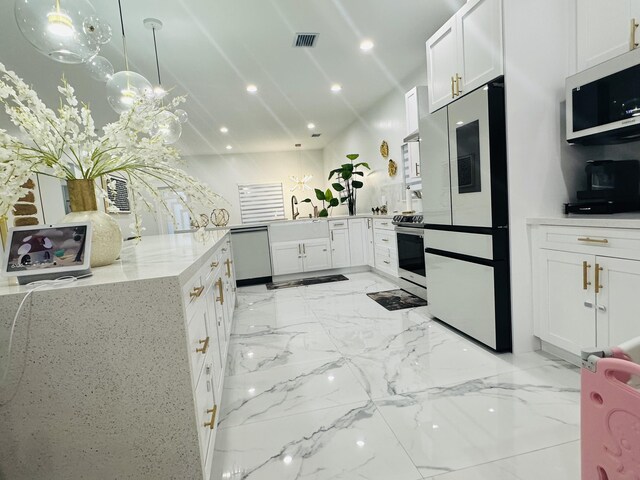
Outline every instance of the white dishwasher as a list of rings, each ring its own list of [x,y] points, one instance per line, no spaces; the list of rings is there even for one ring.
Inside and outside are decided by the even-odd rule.
[[[242,226],[240,227],[233,227],[231,230],[231,236],[235,269],[238,286],[268,283],[272,281],[272,276],[268,226]]]

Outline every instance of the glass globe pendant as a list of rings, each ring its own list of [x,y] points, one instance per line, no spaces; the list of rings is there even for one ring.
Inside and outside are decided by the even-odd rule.
[[[99,21],[94,24],[91,20],[98,20],[93,5],[87,0],[16,0],[14,8],[15,18],[19,29],[23,35],[38,51],[56,61],[68,64],[76,64],[83,63],[97,54],[101,43],[94,40],[98,38],[104,41],[110,39],[110,26]]]
[[[153,91],[151,83],[144,77],[136,72],[128,71],[121,71],[112,75],[107,82],[107,98],[108,102],[115,112],[119,114],[123,113],[131,109],[138,100],[149,95],[149,92]]]
[[[159,114],[155,122],[150,131],[152,136],[160,136],[165,144],[172,144],[178,141],[182,133],[182,126],[177,116],[170,112],[165,110]]]
[[[107,82],[114,74],[114,68],[112,64],[105,58],[101,56],[96,56],[91,59],[87,61],[86,65],[91,77],[95,80],[103,82]]]

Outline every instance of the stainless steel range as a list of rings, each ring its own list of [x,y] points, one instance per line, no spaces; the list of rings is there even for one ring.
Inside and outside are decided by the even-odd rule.
[[[427,299],[426,267],[425,260],[424,230],[423,217],[420,215],[405,216],[399,215],[394,217],[392,222],[395,226],[397,240],[400,282],[400,286],[404,289],[422,298]]]

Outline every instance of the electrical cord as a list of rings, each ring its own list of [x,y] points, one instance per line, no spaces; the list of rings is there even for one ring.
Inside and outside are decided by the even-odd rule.
[[[9,340],[7,353],[6,364],[2,378],[0,378],[0,387],[2,387],[9,373],[14,334],[18,319],[27,301],[36,291],[45,289],[45,287],[58,288],[72,283],[84,278],[92,276],[93,274],[90,273],[79,276],[68,276],[60,277],[54,280],[41,280],[32,282],[26,285],[26,287],[34,287],[25,294],[19,305],[12,322],[9,336]]]

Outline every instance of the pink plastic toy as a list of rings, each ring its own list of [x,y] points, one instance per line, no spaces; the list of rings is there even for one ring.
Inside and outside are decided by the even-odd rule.
[[[640,392],[633,387],[640,379],[640,366],[636,362],[640,338],[607,351],[586,351],[582,353],[583,363],[581,378],[581,422],[582,480],[640,480]]]

